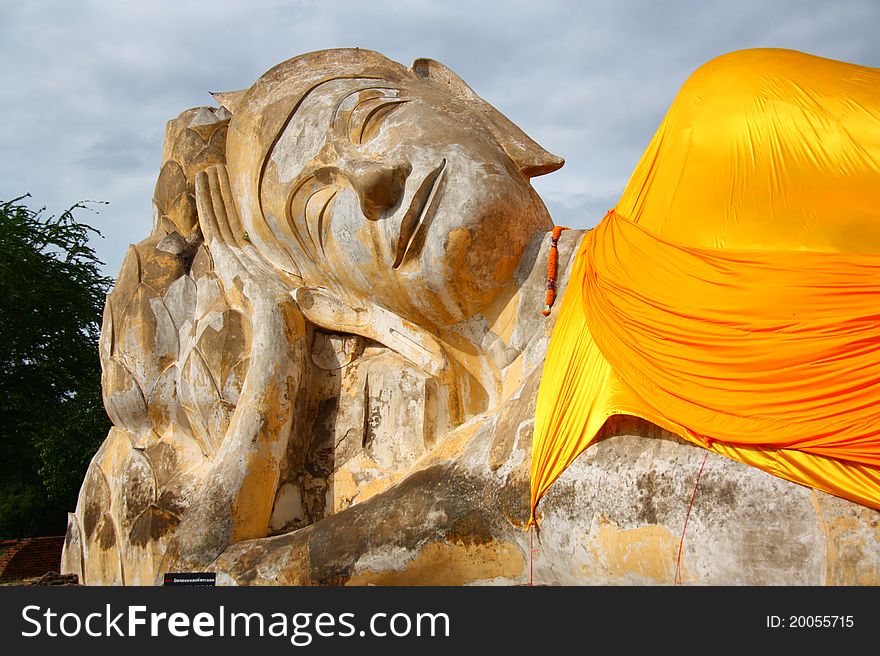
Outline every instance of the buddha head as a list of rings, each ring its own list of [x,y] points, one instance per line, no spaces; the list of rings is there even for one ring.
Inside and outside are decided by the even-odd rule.
[[[529,179],[562,167],[562,160],[546,152],[448,69],[434,60],[419,59],[409,69],[375,52],[358,49],[334,49],[295,57],[271,69],[246,91],[217,96],[233,113],[227,137],[227,162],[231,189],[249,240],[280,270],[302,285],[320,288],[346,305],[356,305],[368,298],[404,319],[424,325],[445,326],[464,320],[491,304],[511,277],[529,240],[553,225]]]

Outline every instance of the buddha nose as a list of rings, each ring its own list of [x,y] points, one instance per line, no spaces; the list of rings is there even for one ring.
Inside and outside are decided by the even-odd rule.
[[[383,217],[387,212],[399,204],[404,192],[405,182],[413,168],[407,163],[395,163],[365,162],[361,161],[348,166],[345,174],[358,196],[362,212],[368,220],[376,221]]]

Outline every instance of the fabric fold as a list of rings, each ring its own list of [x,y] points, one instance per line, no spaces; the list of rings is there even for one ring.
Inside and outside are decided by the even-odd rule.
[[[632,413],[704,447],[784,478],[880,509],[880,71],[790,51],[763,49],[729,54],[700,68],[683,87],[637,167],[618,205],[581,242],[551,339],[538,398],[532,468],[532,509],[565,468],[588,446],[609,415]]]

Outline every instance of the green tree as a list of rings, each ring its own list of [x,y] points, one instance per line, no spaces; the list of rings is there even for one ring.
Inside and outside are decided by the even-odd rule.
[[[103,407],[100,388],[100,364],[97,347],[105,296],[113,281],[100,273],[101,263],[88,241],[100,232],[74,218],[74,211],[92,209],[80,202],[58,216],[44,217],[45,208],[31,211],[23,201],[30,195],[0,202],[0,538],[64,534],[67,512],[74,509],[78,490],[89,462],[111,425]]]

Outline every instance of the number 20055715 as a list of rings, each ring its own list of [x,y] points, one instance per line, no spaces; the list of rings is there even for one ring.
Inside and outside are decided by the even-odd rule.
[[[786,616],[768,615],[766,618],[766,628],[852,628],[854,625],[854,616],[848,615],[794,615]]]

